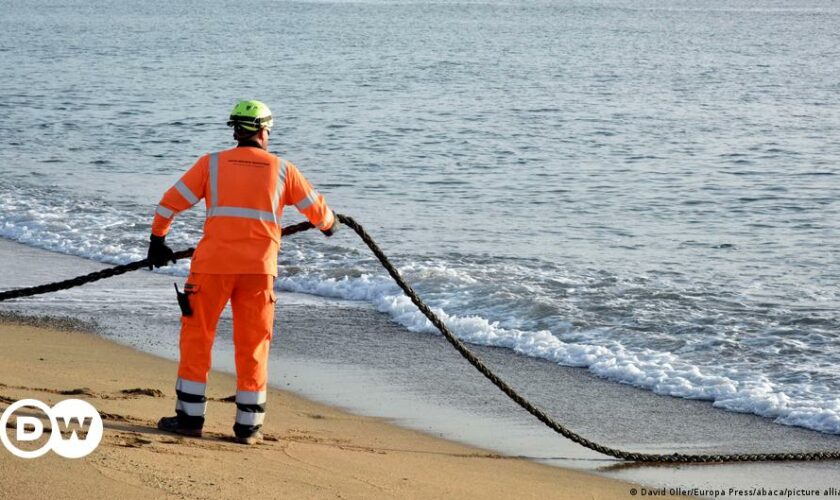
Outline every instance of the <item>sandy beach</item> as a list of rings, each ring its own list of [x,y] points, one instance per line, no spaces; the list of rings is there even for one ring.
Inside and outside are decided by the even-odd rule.
[[[105,433],[99,448],[84,459],[68,460],[51,453],[35,460],[21,460],[4,451],[0,456],[0,495],[4,498],[401,498],[563,498],[609,499],[630,498],[631,484],[500,455],[400,428],[380,419],[360,417],[277,390],[270,391],[265,443],[247,448],[230,441],[234,405],[224,400],[236,390],[232,376],[214,372],[210,380],[208,418],[203,439],[183,438],[159,432],[154,426],[158,416],[172,414],[175,363],[110,342],[83,331],[65,330],[5,322],[0,327],[5,342],[0,367],[0,400],[4,409],[13,401],[31,397],[52,404],[72,396],[92,403],[104,418]]]

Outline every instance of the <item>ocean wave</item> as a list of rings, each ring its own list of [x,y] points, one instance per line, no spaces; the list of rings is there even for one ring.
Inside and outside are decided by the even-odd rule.
[[[531,331],[503,328],[498,321],[489,321],[480,315],[452,315],[439,307],[432,307],[434,311],[461,340],[477,345],[507,348],[521,355],[553,362],[564,366],[585,368],[599,377],[649,390],[662,395],[711,401],[715,407],[731,411],[754,414],[773,419],[780,424],[803,427],[828,433],[840,434],[840,400],[830,388],[804,384],[784,386],[773,382],[766,376],[752,371],[698,366],[673,353],[644,349],[629,349],[616,342],[600,345],[606,338],[603,330],[595,329],[578,333],[577,338],[590,341],[567,343],[547,330]],[[330,279],[315,279],[305,276],[283,277],[278,282],[282,290],[372,303],[375,307],[412,332],[437,333],[437,329],[388,278],[371,275],[356,278]]]

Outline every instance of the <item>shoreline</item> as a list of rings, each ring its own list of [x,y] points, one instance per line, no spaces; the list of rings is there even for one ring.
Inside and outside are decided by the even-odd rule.
[[[3,492],[13,496],[90,495],[91,490],[102,493],[102,497],[147,498],[150,494],[194,498],[229,498],[252,494],[266,496],[323,497],[348,496],[353,497],[630,498],[631,483],[543,464],[449,441],[397,426],[381,418],[362,417],[270,387],[264,444],[246,448],[230,441],[234,405],[224,401],[236,388],[232,375],[213,371],[209,384],[207,421],[204,439],[193,439],[164,434],[155,428],[156,417],[173,414],[175,363],[79,330],[61,330],[27,325],[3,319],[0,324],[5,346],[0,374],[0,394],[5,408],[13,399],[34,398],[52,404],[72,396],[88,401],[104,416],[105,435],[98,449],[83,459],[69,461],[51,453],[37,460],[21,460],[3,452],[0,479]]]
[[[491,456],[505,456],[636,485],[648,485],[647,491],[676,488],[680,491],[724,491],[728,489],[833,487],[840,462],[761,463],[666,467],[626,463],[600,455],[557,436],[515,405],[482,378],[441,337],[409,333],[370,307],[286,292],[279,299],[276,342],[272,342],[270,385],[352,415],[366,415],[376,420],[475,449],[492,451]],[[520,357],[494,347],[470,346],[512,386],[522,388],[542,409],[585,437],[617,448],[654,453],[732,453],[837,449],[837,436],[776,424],[769,419],[717,409],[707,402],[663,396],[593,376],[588,371]],[[178,311],[171,294],[173,276],[143,271],[63,292],[23,300],[0,303],[0,321],[17,318],[38,325],[94,332],[98,338],[152,359],[177,360]],[[0,276],[0,288],[6,289],[48,282],[103,268],[105,264],[23,245],[0,238],[0,252],[12,272]],[[229,317],[222,315],[214,349],[214,373],[233,373]],[[174,362],[159,387],[166,398],[173,398]],[[151,427],[162,414],[171,414],[174,401],[148,417]],[[221,433],[230,434],[230,424],[222,421]]]

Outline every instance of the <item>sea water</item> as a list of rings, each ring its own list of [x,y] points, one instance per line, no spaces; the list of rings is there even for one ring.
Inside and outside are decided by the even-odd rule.
[[[276,116],[269,149],[296,163],[336,210],[362,222],[410,282],[465,342],[507,349],[508,355],[585,368],[598,376],[669,396],[709,400],[720,409],[758,414],[783,424],[840,434],[840,261],[840,6],[830,1],[457,1],[223,2],[3,2],[0,30],[0,236],[29,245],[112,264],[144,258],[153,211],[162,193],[202,154],[232,146],[225,120],[236,99],[255,98],[267,102]],[[409,302],[352,233],[346,230],[329,240],[314,232],[284,239],[278,290],[367,303],[399,325],[402,336],[435,335],[435,330]],[[179,216],[167,241],[177,249],[193,245],[200,236],[203,208]],[[160,272],[186,276],[187,262]],[[73,307],[95,311],[100,306],[82,301]],[[299,220],[291,207],[285,223]]]

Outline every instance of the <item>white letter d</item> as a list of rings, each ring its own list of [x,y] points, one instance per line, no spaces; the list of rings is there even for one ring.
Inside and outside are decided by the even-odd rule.
[[[17,441],[34,441],[38,439],[43,435],[44,427],[40,419],[28,416],[19,416],[16,420],[17,424],[16,429],[16,437]],[[27,426],[33,428],[33,430],[27,430]]]

